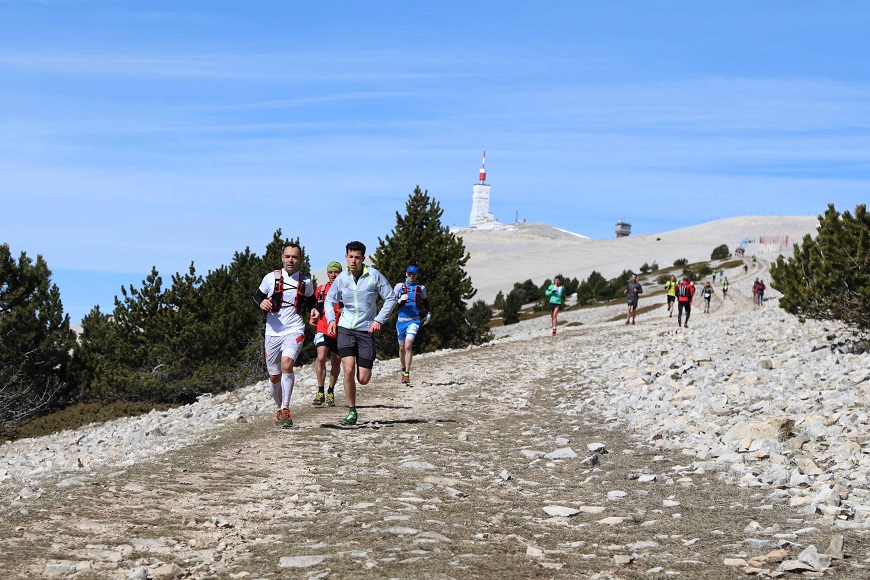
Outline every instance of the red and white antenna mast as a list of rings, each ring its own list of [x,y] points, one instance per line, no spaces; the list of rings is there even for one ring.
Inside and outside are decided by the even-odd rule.
[[[486,152],[484,150],[483,155],[482,163],[480,171],[479,178],[481,184],[484,184],[486,178],[485,161],[485,156]]]

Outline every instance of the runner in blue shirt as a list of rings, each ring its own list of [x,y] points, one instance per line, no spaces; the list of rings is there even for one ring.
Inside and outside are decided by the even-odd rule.
[[[398,298],[399,309],[397,323],[397,331],[400,359],[402,367],[401,376],[401,384],[410,384],[410,370],[413,353],[412,349],[414,340],[421,325],[427,324],[431,318],[427,292],[425,286],[417,282],[418,270],[417,266],[411,264],[406,270],[406,280],[394,287],[393,292]],[[421,318],[422,312],[425,312],[425,317]]]

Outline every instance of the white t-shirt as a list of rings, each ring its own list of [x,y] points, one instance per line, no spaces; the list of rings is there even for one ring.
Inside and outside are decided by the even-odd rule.
[[[304,296],[313,296],[315,289],[310,278],[297,272],[292,275],[287,274],[286,269],[280,269],[284,284],[282,306],[278,313],[267,313],[265,336],[283,336],[289,334],[304,334],[305,323],[302,317],[296,312],[294,305],[300,278],[304,283]],[[274,293],[276,277],[274,272],[270,272],[264,278],[259,288],[261,292],[271,298]]]

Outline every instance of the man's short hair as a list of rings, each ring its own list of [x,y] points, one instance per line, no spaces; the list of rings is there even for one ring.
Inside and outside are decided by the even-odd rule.
[[[352,241],[346,245],[346,254],[348,254],[352,251],[361,251],[364,256],[366,252],[366,246],[362,242],[358,241]]]
[[[282,255],[284,250],[285,251],[287,247],[290,247],[300,249],[300,254],[301,252],[301,248],[299,243],[297,242],[291,241],[286,244],[282,250]]]

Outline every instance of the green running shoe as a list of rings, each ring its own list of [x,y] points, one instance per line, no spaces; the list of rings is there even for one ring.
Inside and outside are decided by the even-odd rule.
[[[334,393],[330,392],[325,394],[325,398],[326,406],[329,407],[334,407],[335,405],[335,398]]]
[[[346,417],[339,422],[341,426],[352,426],[357,424],[357,415],[356,411],[350,411]]]
[[[325,400],[325,395],[323,391],[319,391],[316,395],[313,402],[312,401],[312,405],[317,406],[319,406],[323,404]]]
[[[287,429],[292,427],[293,423],[291,415],[289,410],[281,408],[278,412],[278,416],[276,419],[276,426],[282,429]]]

